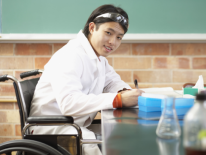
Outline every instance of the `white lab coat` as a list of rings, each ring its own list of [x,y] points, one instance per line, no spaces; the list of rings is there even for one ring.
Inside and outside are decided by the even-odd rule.
[[[96,114],[100,110],[113,108],[112,104],[118,90],[120,90],[124,88],[131,89],[131,87],[120,79],[120,77],[108,63],[107,59],[101,56],[98,58],[95,53],[89,42],[81,30],[77,36],[77,38],[70,41],[63,47],[55,53],[49,61],[44,67],[44,71],[37,85],[31,105],[30,116],[55,115],[64,115],[73,116],[75,123],[82,127],[83,137],[85,139],[95,139],[94,133],[84,128],[90,125]],[[75,129],[63,126],[61,127],[32,127],[33,133],[36,134],[72,134],[76,133]],[[84,147],[84,154],[93,154],[98,155],[97,147],[89,145],[91,147]]]

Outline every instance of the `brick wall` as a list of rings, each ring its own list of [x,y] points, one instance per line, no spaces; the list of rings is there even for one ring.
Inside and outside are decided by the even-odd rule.
[[[8,103],[0,102],[0,144],[6,141],[17,139],[21,139],[20,119],[19,118],[18,106],[17,103]]]
[[[140,88],[155,87],[165,87],[170,86],[176,89],[181,89],[183,84],[186,82],[196,82],[200,74],[202,74],[206,82],[206,44],[169,44],[165,43],[161,44],[143,43],[137,44],[122,44],[117,51],[113,53],[107,58],[109,62],[120,75],[122,79],[133,87],[133,83],[134,79],[138,80]],[[35,69],[43,69],[43,67],[48,61],[53,54],[65,44],[0,44],[0,75],[7,73],[16,76],[19,80],[19,74],[24,71]],[[14,92],[12,84],[9,82],[5,83],[0,83],[0,96],[14,96]]]
[[[140,88],[155,87],[172,87],[177,90],[181,89],[183,84],[187,82],[195,83],[197,80],[199,75],[203,75],[205,82],[206,80],[206,44],[186,44],[178,44],[160,43],[156,44],[148,43],[141,43],[137,44],[122,44],[119,49],[107,58],[109,62],[114,68],[124,81],[128,83],[132,87],[134,87],[133,81],[137,78]],[[11,44],[0,44],[0,75],[7,74],[12,75],[20,79],[19,76],[21,72],[37,69],[42,69],[45,64],[56,51],[61,48],[64,44]],[[16,103],[0,103],[0,143],[12,139],[20,138],[20,131],[18,111]],[[14,90],[11,82],[4,83],[0,83],[0,96],[14,96]]]

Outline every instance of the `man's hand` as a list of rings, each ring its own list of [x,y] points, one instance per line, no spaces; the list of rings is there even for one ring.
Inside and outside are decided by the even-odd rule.
[[[133,90],[122,91],[121,94],[122,103],[123,107],[127,107],[136,106],[138,102],[138,96],[141,96],[142,92],[143,93],[145,92],[139,89],[131,89]]]

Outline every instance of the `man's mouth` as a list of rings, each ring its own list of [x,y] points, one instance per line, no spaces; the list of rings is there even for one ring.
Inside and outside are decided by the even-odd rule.
[[[109,52],[113,49],[109,47],[104,45],[104,46],[106,50],[107,51]]]

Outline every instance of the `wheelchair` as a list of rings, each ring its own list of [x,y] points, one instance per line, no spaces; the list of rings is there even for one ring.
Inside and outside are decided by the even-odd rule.
[[[6,142],[0,144],[0,154],[11,155],[12,151],[17,151],[16,155],[82,155],[82,144],[101,144],[102,142],[101,140],[91,139],[82,139],[82,133],[81,129],[78,125],[74,123],[74,120],[72,116],[49,116],[29,117],[30,107],[36,85],[37,85],[39,78],[36,78],[22,81],[18,81],[15,77],[8,75],[4,75],[0,77],[0,83],[8,80],[12,80],[15,91],[17,101],[19,109],[20,119],[21,124],[22,140],[14,140]],[[59,126],[61,125],[73,126],[76,129],[78,134],[76,135],[34,135],[29,132],[29,127],[34,126]],[[43,73],[43,71],[38,69],[32,71],[21,73],[20,76],[21,79]],[[99,124],[99,119],[95,123]]]

